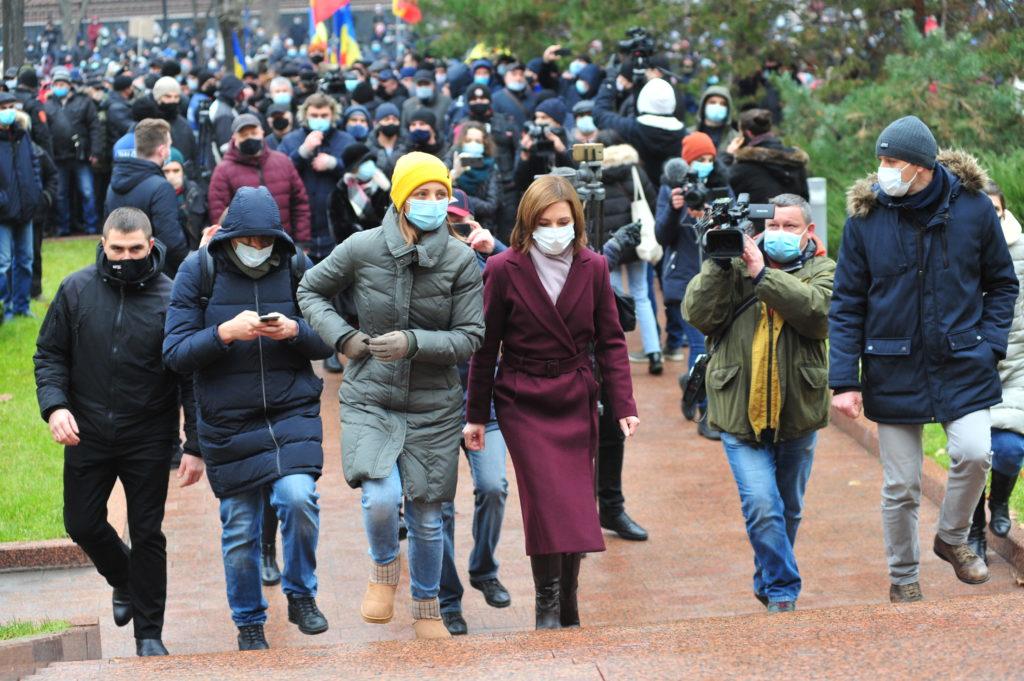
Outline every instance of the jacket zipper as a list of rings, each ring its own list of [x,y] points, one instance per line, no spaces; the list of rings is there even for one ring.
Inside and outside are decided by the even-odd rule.
[[[924,296],[925,274],[924,251],[923,236],[924,238],[924,228],[919,225],[915,225],[916,230],[917,264],[919,314],[919,323],[922,329],[922,338],[924,339],[923,327],[925,312]],[[925,355],[927,359],[927,341],[925,341]],[[930,418],[931,423],[935,421],[934,414]]]
[[[264,419],[269,431],[276,450],[276,465],[278,476],[282,475],[280,455],[280,446],[276,438],[268,413],[265,384],[265,375],[262,346],[262,337],[257,337],[258,351],[260,367],[260,375],[261,393],[264,412]],[[257,315],[260,311],[258,288],[258,281],[253,281]]]
[[[116,436],[116,431],[114,421],[114,415],[116,411],[116,403],[117,390],[113,387],[117,373],[116,369],[118,364],[119,343],[123,320],[123,311],[125,299],[125,289],[122,285],[119,289],[119,303],[115,319],[113,333],[113,344],[111,350],[111,355],[113,359],[110,378],[111,401],[109,405],[108,420],[111,424],[112,436]]]

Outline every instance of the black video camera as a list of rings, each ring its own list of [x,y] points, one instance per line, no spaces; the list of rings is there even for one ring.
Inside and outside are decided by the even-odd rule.
[[[711,195],[711,191],[700,179],[697,171],[691,171],[687,174],[686,181],[682,188],[685,206],[690,209],[699,211],[704,209]]]
[[[753,226],[751,219],[764,220],[774,218],[775,208],[774,204],[749,204],[749,195],[744,193],[739,195],[734,202],[727,198],[718,199],[712,202],[702,218],[697,222],[694,228],[698,235],[699,242],[705,255],[714,259],[727,259],[741,256],[744,249],[744,236],[752,234]]]
[[[340,71],[328,71],[318,80],[318,91],[340,101],[341,97],[347,93],[345,81]]]
[[[533,141],[533,149],[538,152],[554,152],[554,143],[547,137],[547,133],[552,130],[550,126],[546,124],[537,124],[532,122],[528,122],[524,125],[524,129]]]
[[[632,27],[626,31],[627,39],[618,42],[619,51],[629,54],[635,61],[637,58],[644,59],[649,58],[653,55],[655,48],[654,38],[643,27]]]

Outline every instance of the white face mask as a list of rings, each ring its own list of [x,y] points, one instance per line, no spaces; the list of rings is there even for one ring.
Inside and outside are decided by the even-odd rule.
[[[532,238],[543,253],[553,256],[562,254],[575,239],[575,231],[574,224],[567,224],[569,225],[554,227],[540,227],[534,230]]]
[[[890,197],[897,198],[906,195],[918,174],[916,171],[914,175],[909,181],[902,181],[902,172],[910,165],[909,163],[901,168],[896,168],[880,166],[877,174],[879,186]]]
[[[260,267],[272,254],[273,248],[273,244],[263,249],[257,249],[242,243],[234,243],[234,249],[236,254],[244,265],[253,268]]]

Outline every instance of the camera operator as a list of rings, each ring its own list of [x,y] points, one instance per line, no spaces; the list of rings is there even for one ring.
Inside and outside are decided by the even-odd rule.
[[[754,594],[772,613],[793,611],[800,592],[801,581],[793,549],[802,511],[804,490],[811,471],[817,431],[827,425],[829,405],[827,355],[828,317],[835,267],[814,235],[809,204],[799,196],[786,194],[771,199],[776,213],[766,221],[766,231],[755,240],[745,234],[742,258],[707,260],[686,290],[684,309],[687,319],[710,338],[712,345],[706,381],[710,424],[722,432],[723,445],[739,491],[748,535],[755,554]]]
[[[535,176],[548,174],[554,167],[568,167],[574,165],[571,158],[567,136],[563,126],[568,110],[561,98],[553,97],[540,103],[534,114],[534,123],[526,127],[521,136],[519,153],[516,162],[514,173],[516,187],[519,192],[523,192],[533,181]]]

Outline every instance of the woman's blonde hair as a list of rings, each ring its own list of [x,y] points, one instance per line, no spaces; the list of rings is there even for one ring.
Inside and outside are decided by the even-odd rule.
[[[575,236],[573,244],[573,254],[578,253],[587,246],[586,228],[582,205],[575,190],[566,178],[552,175],[545,175],[535,180],[527,189],[522,198],[518,207],[515,224],[510,237],[510,247],[523,254],[528,252],[532,243],[532,235],[536,228],[541,215],[548,207],[560,202],[566,202],[573,217]]]

